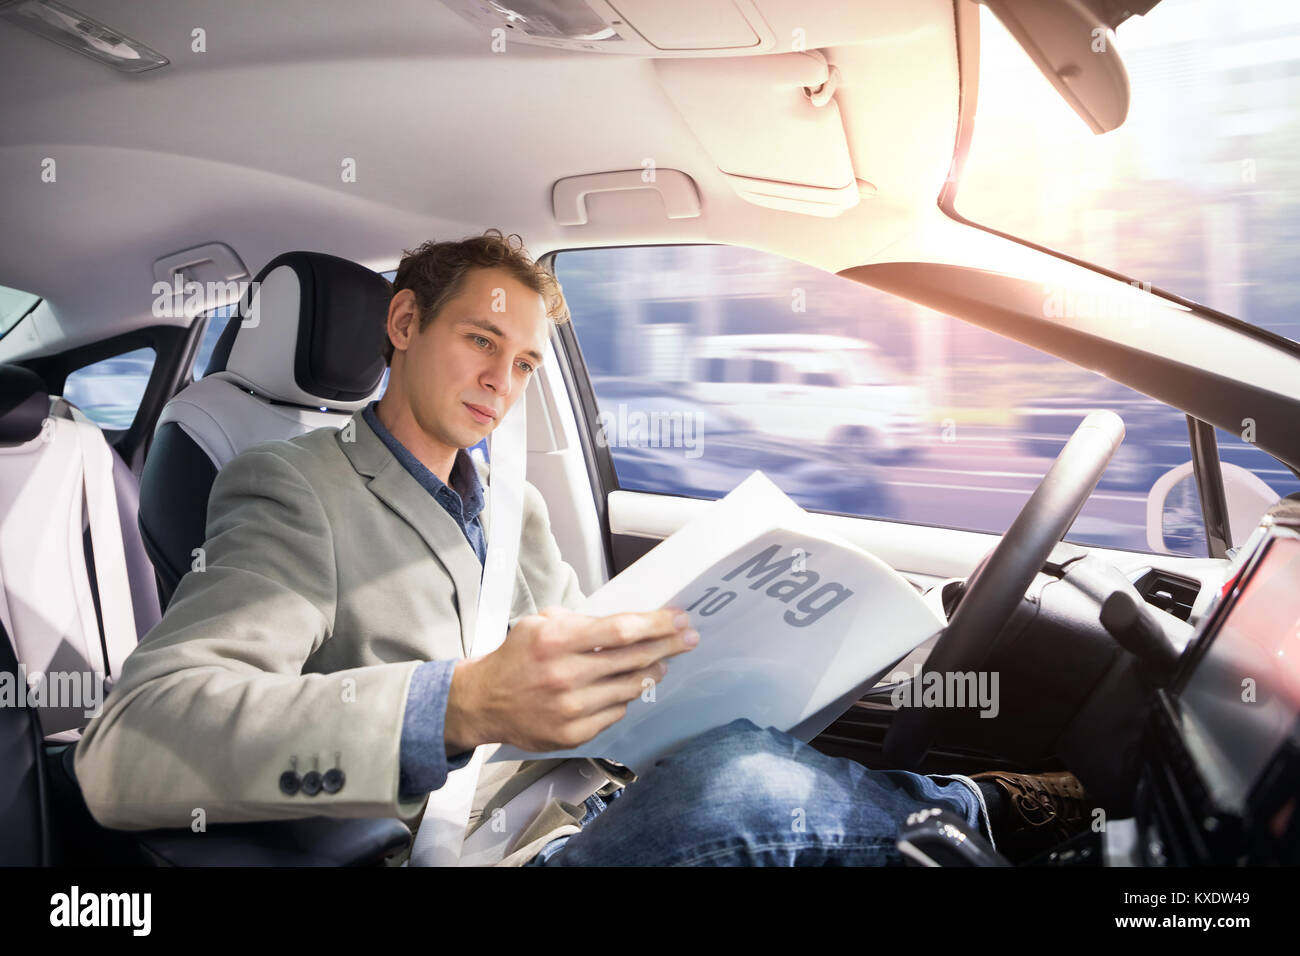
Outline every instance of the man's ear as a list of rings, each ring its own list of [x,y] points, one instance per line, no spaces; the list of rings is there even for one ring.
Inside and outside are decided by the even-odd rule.
[[[403,351],[408,347],[410,338],[418,329],[418,305],[413,290],[405,289],[396,293],[390,302],[387,321],[388,334],[395,350]]]

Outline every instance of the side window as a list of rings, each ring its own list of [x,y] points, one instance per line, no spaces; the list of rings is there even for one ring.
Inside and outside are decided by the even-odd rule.
[[[719,382],[727,380],[725,365],[725,359],[711,358],[699,361],[700,372],[696,375],[700,380],[710,382]]]
[[[764,359],[756,359],[751,362],[750,369],[750,381],[757,383],[779,383],[782,379],[780,363]]]
[[[834,374],[830,372],[808,372],[803,374],[802,383],[806,385],[826,387],[840,387],[841,383],[836,378]]]
[[[155,359],[154,349],[146,347],[94,363],[70,373],[66,379],[63,397],[81,409],[87,417],[104,429],[128,429],[134,419],[152,371]]]
[[[1192,458],[1184,413],[1067,362],[872,288],[766,253],[723,245],[599,249],[561,252],[555,262],[592,381],[619,483],[623,489],[706,498],[721,497],[758,467],[806,509],[979,531],[1004,533],[1088,410],[1113,409],[1127,422],[1127,438],[1067,538],[1080,543],[1146,552],[1146,495],[1159,475]],[[682,331],[676,360],[639,364],[646,351],[646,317],[670,305]],[[1182,554],[1206,555],[1204,536],[1188,535],[1173,546]],[[777,365],[788,365],[788,387],[754,387],[773,381]],[[647,274],[672,275],[672,284],[646,282]]]
[[[0,337],[2,337],[39,304],[41,300],[39,296],[0,285]]]

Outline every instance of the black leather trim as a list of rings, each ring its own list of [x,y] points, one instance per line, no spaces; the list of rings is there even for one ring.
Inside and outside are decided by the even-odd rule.
[[[0,802],[0,866],[50,866],[50,831],[48,815],[48,791],[43,763],[42,732],[38,717],[30,707],[0,706]],[[0,623],[0,670],[18,676],[18,661],[8,633]]]
[[[156,587],[154,567],[145,549],[138,526],[139,498],[139,481],[115,450],[112,451],[113,476],[124,558],[133,608],[137,639],[142,638],[161,618],[160,598]]]
[[[144,831],[134,835],[140,844],[162,865],[190,867],[201,866],[292,866],[297,867],[376,866],[406,849],[412,840],[412,833],[401,821],[393,819],[310,817],[283,821],[210,825],[204,833],[193,833],[188,828]]]
[[[226,320],[226,325],[218,338],[204,373],[206,375],[225,369],[242,319],[241,311],[246,307],[246,303],[241,301],[239,308]],[[259,275],[259,280],[263,277]]]
[[[180,580],[191,569],[193,548],[201,546],[206,539],[206,522],[208,498],[218,470],[207,455],[175,421],[162,424],[156,433],[141,476],[139,498],[139,528],[142,545],[157,572],[162,609],[166,608]]]
[[[92,531],[88,524],[83,529],[82,534],[83,556],[96,619],[100,651],[102,658],[106,663],[109,659],[109,654],[103,622],[103,615],[100,594],[100,587],[93,549]]]
[[[392,296],[391,285],[382,276],[352,261],[322,253],[298,251],[282,254],[263,267],[253,281],[260,284],[271,271],[282,266],[290,266],[299,280],[300,300],[293,365],[295,382],[303,391],[326,402],[349,402],[362,400],[376,389],[386,367],[380,352],[388,306]],[[218,339],[206,373],[225,370],[242,318],[251,300],[251,287]]]
[[[6,364],[0,366],[0,444],[13,445],[28,442],[40,434],[41,426],[49,411],[49,397],[44,382],[35,372],[18,365]]]

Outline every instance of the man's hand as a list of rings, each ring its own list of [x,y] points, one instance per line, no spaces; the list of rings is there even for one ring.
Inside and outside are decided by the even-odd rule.
[[[627,704],[644,692],[644,680],[660,681],[668,669],[665,659],[691,649],[700,639],[685,613],[675,608],[594,618],[556,606],[518,620],[499,649],[483,657],[459,661],[454,670],[443,733],[449,755],[486,743],[502,742],[533,752],[572,748],[589,740],[625,715]]]

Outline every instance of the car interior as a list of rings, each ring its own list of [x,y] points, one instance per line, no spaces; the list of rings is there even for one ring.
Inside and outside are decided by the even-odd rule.
[[[0,284],[0,663],[10,698],[37,673],[97,674],[105,689],[201,556],[209,489],[223,465],[257,443],[344,424],[387,385],[377,343],[403,249],[501,227],[560,279],[570,308],[527,392],[527,479],[542,492],[560,550],[590,595],[759,467],[830,530],[902,573],[948,624],[810,740],[820,751],[875,767],[944,773],[1073,771],[1100,811],[1089,831],[1033,859],[1006,859],[974,832],[919,822],[902,836],[913,864],[1096,866],[1300,863],[1300,674],[1282,639],[1294,633],[1300,572],[1300,325],[1257,320],[1208,293],[1192,259],[1166,272],[1125,266],[1125,227],[1084,252],[973,212],[1023,201],[1017,181],[964,208],[981,161],[999,175],[1031,161],[979,107],[997,91],[984,72],[1012,57],[1034,84],[1025,119],[1112,141],[1138,124],[1143,81],[1163,82],[1157,55],[1126,72],[1125,30],[1148,29],[1146,45],[1209,43],[1210,13],[1181,0],[986,0],[389,0],[381,10],[337,0],[223,3],[26,0],[0,9],[0,167],[6,178]],[[77,789],[71,757],[87,717],[80,707],[42,707],[21,695],[0,709],[0,862],[12,865],[386,865],[411,844],[400,821],[323,818],[128,833],[98,826]],[[599,440],[601,412],[658,400],[727,418],[726,456],[653,454]],[[922,671],[1000,673],[999,716],[895,706],[895,691]],[[1155,242],[1179,227],[1140,207]],[[829,355],[871,355],[869,377]],[[1280,29],[1242,15],[1246,40]],[[705,383],[701,356],[729,363]],[[1064,194],[1100,196],[1062,174]],[[1067,392],[1065,380],[1124,390]],[[984,349],[955,371],[965,341]]]

